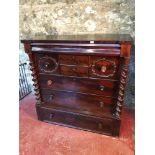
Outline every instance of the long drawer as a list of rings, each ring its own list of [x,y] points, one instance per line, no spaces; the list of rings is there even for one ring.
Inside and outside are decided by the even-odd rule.
[[[83,94],[71,92],[61,91],[57,91],[45,89],[41,89],[42,99],[44,103],[44,104],[51,105],[56,105],[60,107],[63,107],[71,109],[75,109],[75,110],[83,112],[87,114],[91,114],[96,115],[100,117],[105,116],[111,116],[113,109],[114,104],[114,100],[113,98],[97,96],[93,95]]]
[[[55,90],[66,90],[70,91],[86,93],[90,94],[94,94],[108,96],[112,96],[116,95],[114,93],[117,86],[117,82],[115,81],[104,80],[90,79],[85,79],[75,78],[59,76],[49,75],[43,74],[39,74],[39,79],[41,87],[41,88],[45,88]]]
[[[43,106],[45,107],[37,107],[38,118],[43,121],[50,123],[58,124],[60,125],[72,127],[86,130],[91,131],[102,133],[104,133],[108,135],[114,135],[114,128],[116,133],[116,129],[117,131],[115,124],[116,126],[116,120],[114,121],[113,119],[105,118],[101,118],[93,117],[86,115],[82,115],[78,113],[71,112],[67,112],[65,111],[52,108],[50,108]]]

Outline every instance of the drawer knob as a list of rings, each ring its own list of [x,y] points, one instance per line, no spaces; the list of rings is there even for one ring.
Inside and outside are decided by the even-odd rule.
[[[46,69],[47,68],[48,68],[50,64],[47,62],[45,64]]]
[[[73,77],[73,81],[76,81],[78,79],[74,78]]]
[[[100,130],[104,128],[103,127],[102,123],[100,123],[99,122],[98,127]]]
[[[47,83],[48,86],[50,86],[54,83],[53,82],[52,80],[48,80]]]
[[[100,107],[104,107],[104,102],[99,102]]]
[[[53,97],[55,96],[51,95],[49,96],[49,100],[51,100],[55,98]]]
[[[100,90],[103,91],[104,91],[104,86],[100,86]]]
[[[54,117],[54,114],[50,113],[52,114],[49,114],[50,119]]]
[[[75,60],[75,56],[73,56],[70,58],[74,61]]]
[[[106,66],[102,66],[101,68],[101,72],[104,72],[102,73],[106,72],[106,68],[107,70]]]

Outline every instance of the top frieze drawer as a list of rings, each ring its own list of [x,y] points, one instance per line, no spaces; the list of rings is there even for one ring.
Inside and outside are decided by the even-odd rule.
[[[40,53],[45,52],[54,54],[53,53],[57,54],[58,53],[62,55],[63,56],[65,54],[71,55],[69,54],[78,55],[82,55],[82,54],[86,55],[90,54],[88,55],[96,54],[100,55],[115,56],[119,56],[120,54],[120,44],[116,44],[92,43],[94,41],[90,41],[90,43],[57,43],[31,43],[32,51],[34,54],[35,52]]]

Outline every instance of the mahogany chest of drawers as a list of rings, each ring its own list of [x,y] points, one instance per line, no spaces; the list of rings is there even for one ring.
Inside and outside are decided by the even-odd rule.
[[[113,34],[105,34],[101,35],[87,35],[53,36],[41,36],[31,39],[24,39],[21,41],[24,45],[25,51],[29,56],[33,79],[34,83],[36,100],[36,109],[39,120],[49,123],[71,127],[85,130],[104,134],[114,136],[119,136],[119,132],[121,121],[121,113],[122,109],[128,70],[128,66],[132,39],[129,35],[123,34],[119,35]]]

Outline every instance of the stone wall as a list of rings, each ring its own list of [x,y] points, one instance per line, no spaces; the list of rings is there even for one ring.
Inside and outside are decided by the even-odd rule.
[[[130,33],[134,38],[134,0],[20,0],[20,38],[23,37],[43,34],[47,35],[58,34],[84,34],[88,33],[90,34],[99,33]]]

